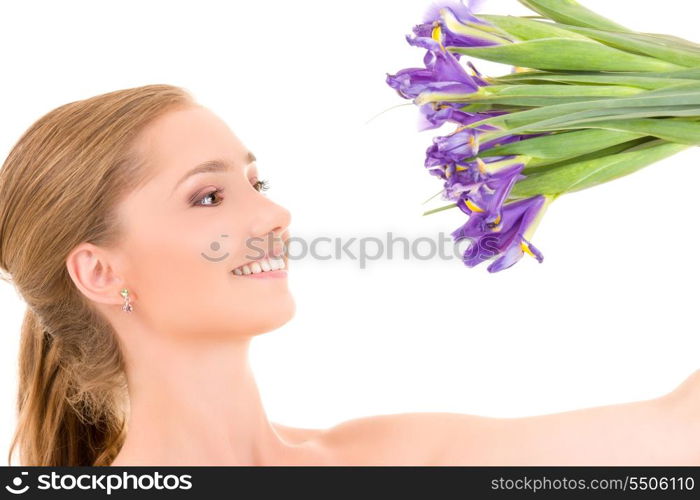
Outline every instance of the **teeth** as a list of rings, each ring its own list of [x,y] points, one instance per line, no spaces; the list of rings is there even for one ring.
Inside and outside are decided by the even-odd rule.
[[[272,257],[259,260],[247,265],[240,266],[240,267],[233,270],[233,273],[237,275],[245,275],[254,274],[262,272],[274,271],[280,269],[285,269],[285,263],[283,259],[278,257]]]

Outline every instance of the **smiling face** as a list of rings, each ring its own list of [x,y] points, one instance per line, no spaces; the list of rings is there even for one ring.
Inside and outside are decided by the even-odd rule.
[[[150,124],[139,137],[137,148],[157,171],[149,181],[122,201],[117,212],[124,227],[124,237],[118,246],[124,259],[123,279],[132,299],[134,311],[148,327],[168,335],[210,337],[250,336],[277,328],[289,320],[294,314],[295,304],[288,288],[286,271],[256,275],[236,275],[232,270],[262,257],[264,253],[283,256],[290,220],[289,211],[273,202],[261,190],[262,185],[254,157],[221,119],[204,107],[194,106],[169,112]]]

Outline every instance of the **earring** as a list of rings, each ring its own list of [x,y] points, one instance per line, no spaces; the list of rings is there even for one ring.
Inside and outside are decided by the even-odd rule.
[[[130,302],[129,294],[128,290],[125,288],[120,291],[120,293],[124,299],[124,303],[122,307],[122,310],[126,312],[132,312],[133,310],[132,306]]]

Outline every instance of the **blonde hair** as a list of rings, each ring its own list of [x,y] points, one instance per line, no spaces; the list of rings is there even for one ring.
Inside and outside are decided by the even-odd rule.
[[[67,271],[66,260],[71,250],[82,241],[106,247],[117,242],[121,231],[114,210],[121,198],[148,180],[154,171],[134,146],[137,135],[150,121],[172,109],[196,105],[190,93],[179,87],[156,84],[110,92],[62,105],[40,118],[22,135],[7,157],[0,172],[0,270],[3,280],[12,283],[28,306],[22,323],[19,360],[18,422],[8,455],[9,465],[15,447],[19,444],[21,464],[27,466],[90,466],[109,465],[118,453],[125,438],[128,404],[123,356],[113,328],[76,287]]]

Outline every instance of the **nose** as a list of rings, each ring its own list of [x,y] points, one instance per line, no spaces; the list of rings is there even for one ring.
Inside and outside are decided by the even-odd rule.
[[[251,234],[258,238],[263,238],[265,250],[273,256],[282,256],[285,252],[286,241],[288,237],[288,230],[291,220],[291,212],[284,207],[263,196],[261,203],[256,209],[253,219],[251,230]]]

